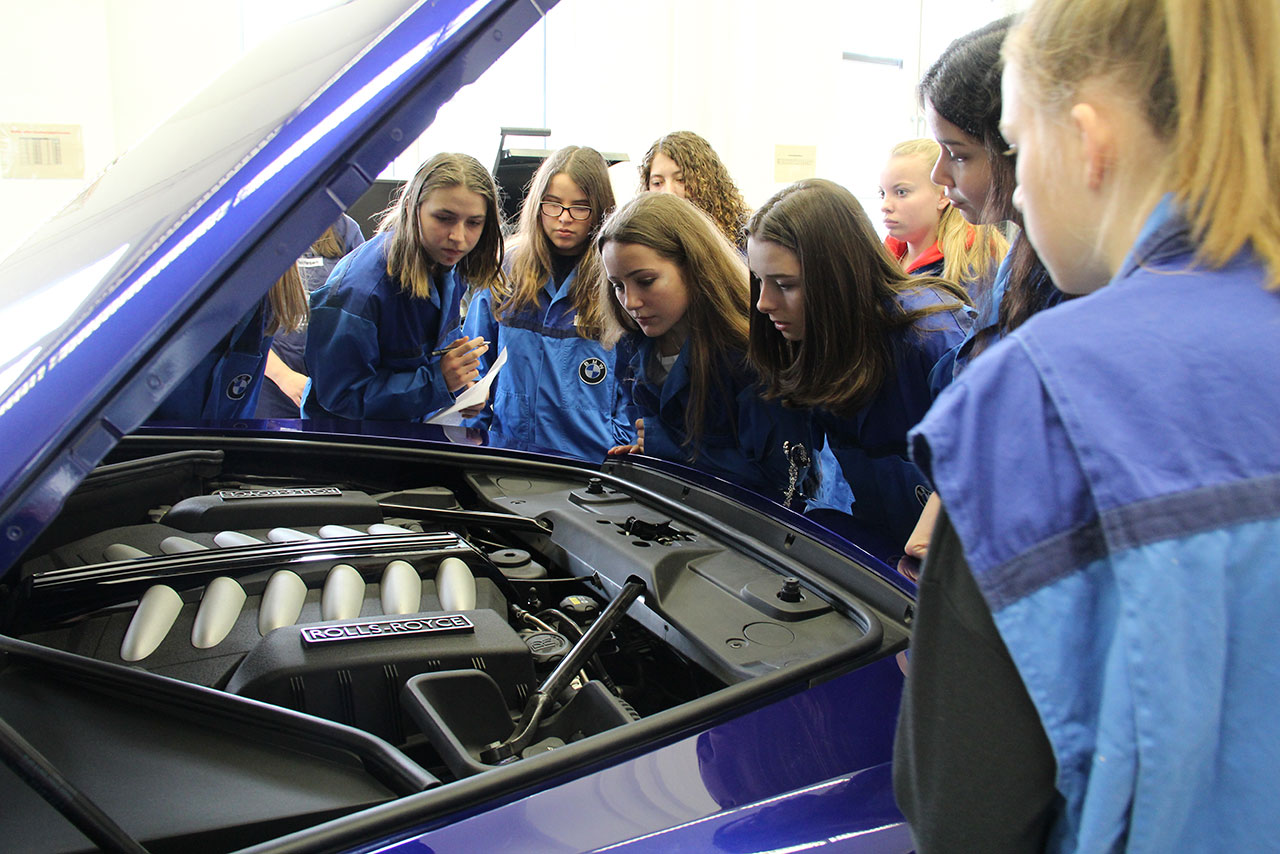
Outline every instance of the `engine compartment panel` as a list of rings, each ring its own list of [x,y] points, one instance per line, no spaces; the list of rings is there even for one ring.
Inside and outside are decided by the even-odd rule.
[[[626,730],[629,723],[709,701],[724,689],[796,667],[881,654],[884,633],[876,611],[824,586],[801,562],[730,533],[695,511],[682,512],[641,488],[569,467],[461,464],[413,467],[363,451],[353,460],[338,452],[280,457],[251,442],[211,443],[197,451],[177,450],[179,441],[127,442],[73,496],[59,521],[24,559],[19,584],[5,592],[5,633],[101,672],[100,685],[126,667],[132,681],[168,677],[163,688],[219,697],[220,716],[263,707],[305,719],[320,733],[356,733],[435,784],[493,770],[506,762],[484,760],[485,749],[515,727],[535,694],[625,584],[643,583],[644,592],[578,671],[527,750],[512,762]],[[248,839],[282,828],[248,810],[219,817],[224,836]],[[213,731],[187,721],[171,740],[201,755],[218,752]],[[135,707],[115,701],[91,741],[130,743],[118,734]],[[175,815],[163,832],[139,829],[143,838],[161,842],[210,829]],[[172,769],[133,794],[164,786],[196,794]],[[357,785],[330,810],[338,814],[370,804]],[[0,798],[26,789],[18,779],[0,776]],[[95,700],[62,696],[56,702],[81,712]],[[90,776],[94,763],[75,763],[74,772]]]

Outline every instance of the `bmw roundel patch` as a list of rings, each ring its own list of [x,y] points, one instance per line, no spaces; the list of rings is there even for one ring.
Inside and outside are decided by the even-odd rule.
[[[239,400],[243,398],[252,383],[253,379],[252,375],[243,373],[236,376],[230,381],[226,392],[229,399],[234,400]]]
[[[579,377],[582,382],[589,385],[594,385],[598,384],[604,380],[607,374],[607,368],[606,364],[602,359],[595,357],[590,357],[581,362],[578,371]]]
[[[915,488],[915,496],[923,508],[927,502],[933,491],[923,485],[917,484]]]

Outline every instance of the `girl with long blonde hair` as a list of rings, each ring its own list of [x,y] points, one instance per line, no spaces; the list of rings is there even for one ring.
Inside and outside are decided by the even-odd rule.
[[[305,361],[311,381],[303,406],[304,417],[419,421],[452,402],[453,397],[478,376],[479,357],[487,350],[485,341],[459,336],[461,298],[468,288],[489,288],[500,281],[503,246],[496,184],[484,166],[467,154],[438,154],[422,164],[381,220],[377,235],[340,261],[324,286],[312,293]]]
[[[885,239],[886,247],[908,274],[937,276],[965,286],[987,288],[1008,248],[1008,242],[995,227],[986,224],[972,225],[948,201],[944,188],[931,182],[930,174],[941,153],[940,145],[933,139],[924,138],[900,142],[893,147],[880,177],[879,193],[884,224],[888,233]]]
[[[510,259],[509,283],[479,292],[469,306],[463,330],[468,336],[490,341],[490,349],[480,360],[486,370],[504,348],[509,360],[492,387],[492,410],[479,417],[478,425],[488,427],[493,444],[530,450],[549,450],[599,462],[613,446],[631,439],[631,426],[624,416],[614,416],[617,393],[616,351],[605,350],[598,340],[602,324],[597,296],[604,277],[602,263],[591,242],[615,203],[605,160],[595,149],[570,145],[553,153],[541,164],[528,189]]]
[[[1280,383],[1280,109],[1280,5],[1271,0],[1037,0],[1014,26],[1004,46],[1002,134],[1017,154],[1017,204],[1029,239],[1060,289],[1087,296],[1034,316],[965,369],[913,433],[913,454],[936,485],[943,509],[922,574],[895,758],[895,788],[920,850],[1175,851],[1257,850],[1280,833],[1273,793],[1280,789],[1280,741],[1272,724],[1280,698],[1280,656],[1273,638],[1280,605]]]

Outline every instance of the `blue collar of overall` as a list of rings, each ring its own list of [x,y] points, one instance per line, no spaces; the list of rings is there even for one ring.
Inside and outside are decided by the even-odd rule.
[[[1133,245],[1123,260],[1112,281],[1117,282],[1127,277],[1144,264],[1153,262],[1165,255],[1185,251],[1190,239],[1190,227],[1175,201],[1172,193],[1166,193],[1161,198],[1144,223]]]

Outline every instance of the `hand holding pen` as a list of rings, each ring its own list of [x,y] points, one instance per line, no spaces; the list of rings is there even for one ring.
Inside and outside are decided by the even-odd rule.
[[[450,346],[432,352],[432,356],[441,355],[440,369],[447,387],[452,393],[465,387],[478,378],[480,371],[479,359],[488,349],[488,344],[483,337],[470,338],[465,336],[455,340]]]

